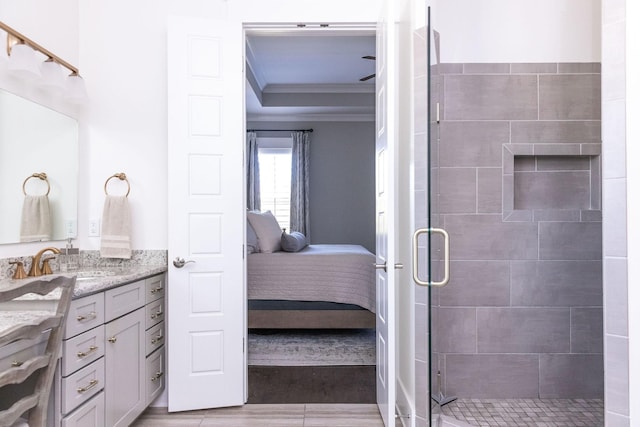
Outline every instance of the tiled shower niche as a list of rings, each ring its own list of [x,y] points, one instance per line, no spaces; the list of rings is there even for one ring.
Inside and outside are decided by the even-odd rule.
[[[601,169],[600,146],[593,144],[557,144],[544,146],[533,144],[503,144],[503,221],[538,221],[542,220],[581,221],[601,220]]]
[[[554,209],[591,209],[591,187],[590,183],[591,167],[590,158],[585,156],[516,156],[514,160],[514,210]]]

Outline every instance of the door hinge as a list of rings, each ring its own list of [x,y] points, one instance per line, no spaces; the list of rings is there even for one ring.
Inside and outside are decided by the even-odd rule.
[[[440,123],[440,103],[438,102],[436,102],[436,123]]]

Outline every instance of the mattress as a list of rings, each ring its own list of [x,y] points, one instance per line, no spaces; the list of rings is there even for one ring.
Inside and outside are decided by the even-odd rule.
[[[318,245],[309,246],[299,252],[256,253],[248,255],[248,299],[253,300],[324,301],[337,303],[354,304],[375,313],[376,292],[375,287],[375,256],[360,245]]]

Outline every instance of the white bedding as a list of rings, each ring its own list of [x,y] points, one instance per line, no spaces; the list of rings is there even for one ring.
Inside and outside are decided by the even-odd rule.
[[[265,300],[325,301],[339,303],[354,304],[375,312],[376,293],[375,286],[375,256],[360,245],[311,245],[297,253],[282,252],[268,253],[255,253],[248,256],[248,299]]]

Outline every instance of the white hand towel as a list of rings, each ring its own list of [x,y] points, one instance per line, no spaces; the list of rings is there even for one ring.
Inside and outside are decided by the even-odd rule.
[[[47,195],[25,195],[23,204],[21,220],[20,239],[21,242],[26,242],[50,240],[51,236],[51,221],[49,200]]]
[[[130,213],[128,201],[126,196],[114,196],[106,195],[103,211],[102,221],[101,256],[107,258],[114,258],[131,259],[130,229]]]

